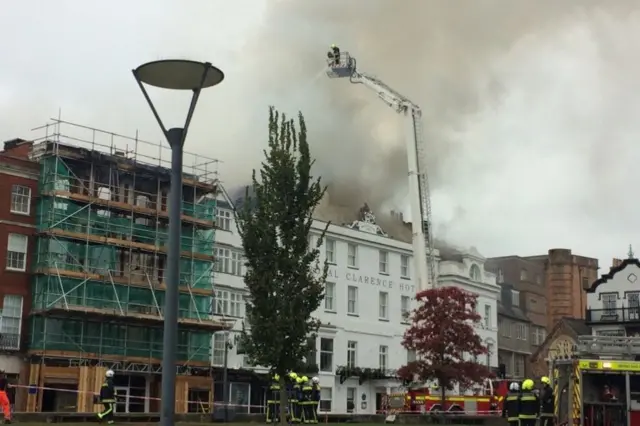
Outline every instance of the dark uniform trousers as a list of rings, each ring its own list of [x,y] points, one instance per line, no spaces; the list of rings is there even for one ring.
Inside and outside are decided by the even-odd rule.
[[[506,397],[504,403],[502,416],[507,419],[510,426],[519,426],[519,411],[520,413],[519,404],[519,393],[509,392]]]
[[[99,399],[101,404],[103,404],[103,411],[97,414],[99,420],[106,420],[111,425],[114,421],[114,414],[116,401],[115,396],[115,389],[114,391],[112,380],[108,379],[102,384]]]
[[[540,408],[540,401],[538,397],[531,392],[526,391],[522,393],[519,398],[519,405],[520,409],[519,416],[520,426],[536,426],[537,420],[539,414]]]
[[[541,405],[540,426],[554,426],[554,404],[554,395],[551,386],[545,384],[545,388],[543,390],[541,400]]]
[[[317,421],[314,404],[315,404],[312,398],[313,388],[307,385],[302,388],[302,397],[300,403],[301,407],[302,415],[301,421],[305,423],[317,423]]]
[[[270,387],[270,395],[267,401],[266,422],[269,423],[279,423],[280,401],[280,388],[279,384],[274,382]]]

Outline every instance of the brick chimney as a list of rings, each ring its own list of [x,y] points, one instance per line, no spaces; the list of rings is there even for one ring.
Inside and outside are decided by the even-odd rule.
[[[33,143],[32,141],[28,141],[20,138],[9,140],[4,142],[3,153],[13,157],[24,158],[28,158],[32,147]]]

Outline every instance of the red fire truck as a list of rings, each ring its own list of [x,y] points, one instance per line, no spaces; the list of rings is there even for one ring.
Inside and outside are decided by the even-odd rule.
[[[500,415],[502,410],[503,402],[504,398],[508,391],[509,381],[503,380],[495,380],[487,379],[481,386],[474,390],[473,395],[446,395],[443,408],[441,397],[441,393],[439,388],[428,387],[410,388],[405,393],[405,410],[413,412],[435,413],[441,411],[483,415]]]

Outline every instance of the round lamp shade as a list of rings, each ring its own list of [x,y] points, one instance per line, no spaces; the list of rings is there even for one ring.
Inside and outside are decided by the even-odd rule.
[[[134,70],[134,74],[139,81],[148,85],[164,89],[179,90],[189,90],[202,89],[212,87],[223,81],[224,77],[224,73],[219,69],[207,62],[205,63],[187,60],[160,60],[147,63],[140,66]],[[206,70],[206,78],[202,79]]]

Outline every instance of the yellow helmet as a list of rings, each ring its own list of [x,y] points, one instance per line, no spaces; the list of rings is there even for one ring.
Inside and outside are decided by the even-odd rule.
[[[273,376],[273,380],[275,381],[279,381],[280,377],[278,374],[276,374]]]
[[[297,377],[296,379],[296,383],[300,384],[303,383],[303,377]]]
[[[289,374],[289,378],[293,380],[296,380],[298,376],[297,375],[295,372],[290,372]]]
[[[306,376],[302,376],[302,382],[306,383],[307,382],[309,381],[308,377]]]
[[[544,384],[550,384],[550,379],[548,377],[544,376],[541,378],[541,382]]]
[[[529,379],[527,379],[523,381],[522,386],[522,390],[532,390],[534,386],[534,384],[533,380]]]
[[[331,44],[331,47],[332,49],[336,47],[336,44]]]

